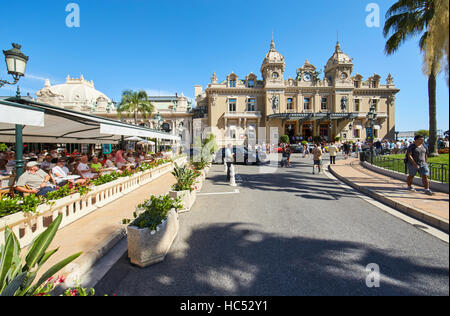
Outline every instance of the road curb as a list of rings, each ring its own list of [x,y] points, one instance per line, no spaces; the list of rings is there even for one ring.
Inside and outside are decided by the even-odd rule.
[[[77,286],[81,281],[83,275],[87,272],[102,258],[115,246],[124,238],[126,237],[126,231],[125,227],[120,227],[110,234],[101,242],[95,247],[89,251],[82,254],[78,259],[67,266],[64,271],[66,275],[66,281],[63,288],[68,288]]]
[[[439,229],[449,234],[449,221],[419,209],[400,203],[383,194],[379,193],[375,191],[359,185],[340,175],[329,165],[328,170],[337,178],[341,181],[361,192],[380,202],[385,204],[392,208],[404,213],[412,217],[422,221],[429,225]]]

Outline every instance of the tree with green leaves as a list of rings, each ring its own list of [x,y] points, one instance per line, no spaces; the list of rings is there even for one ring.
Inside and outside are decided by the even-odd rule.
[[[388,9],[386,16],[386,20],[383,33],[386,38],[389,37],[385,46],[385,51],[387,55],[393,54],[399,49],[400,45],[409,39],[419,35],[421,35],[419,42],[420,51],[425,54],[424,68],[428,77],[429,113],[429,147],[430,155],[437,155],[437,132],[436,109],[436,76],[441,72],[442,68],[441,62],[442,56],[439,52],[435,43],[442,37],[437,37],[430,33],[430,25],[434,23],[436,16],[436,4],[442,5],[440,0],[399,0]],[[447,13],[447,27],[448,25],[448,11]],[[447,46],[448,44],[448,30],[447,32]],[[447,12],[448,10],[448,0],[444,0],[447,1]]]
[[[290,143],[289,138],[289,136],[287,135],[281,135],[280,138],[280,143],[284,143],[288,144]]]
[[[122,94],[122,100],[118,106],[117,111],[120,118],[125,113],[126,115],[134,117],[134,121],[137,126],[138,124],[138,114],[140,113],[146,119],[150,118],[154,110],[154,105],[149,101],[147,93],[143,90],[139,91],[125,90]]]
[[[429,137],[429,131],[427,130],[421,129],[423,130],[419,130],[415,132],[415,136],[420,135],[425,137]]]

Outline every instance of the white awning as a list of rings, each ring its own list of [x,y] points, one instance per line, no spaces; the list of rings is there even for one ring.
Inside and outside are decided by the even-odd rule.
[[[44,111],[42,110],[36,109],[19,104],[15,104],[10,102],[4,101],[0,101],[0,123],[19,124],[24,125],[37,126],[44,127]]]
[[[380,130],[381,128],[381,126],[379,125],[374,125],[373,128],[377,130]]]
[[[143,141],[143,139],[139,137],[134,136],[132,137],[125,138],[126,141]]]
[[[362,128],[363,130],[362,125],[356,125],[355,124],[354,129],[358,130],[362,130]]]
[[[128,124],[114,120],[74,111],[23,99],[17,100],[10,98],[2,101],[15,105],[19,107],[23,106],[38,113],[43,113],[45,121],[45,126],[42,125],[36,126],[23,122],[23,142],[27,143],[73,143],[96,144],[110,144],[117,143],[121,140],[121,136],[134,136],[173,140],[180,140],[180,137],[157,131],[145,127]],[[9,120],[8,122],[0,121],[0,141],[10,143],[15,142],[15,124],[21,124],[16,121]]]

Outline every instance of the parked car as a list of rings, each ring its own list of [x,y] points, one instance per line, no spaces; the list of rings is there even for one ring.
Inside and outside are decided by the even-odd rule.
[[[291,148],[293,153],[303,153],[303,146],[301,145],[292,145]]]
[[[237,164],[245,164],[245,165],[249,163],[249,160],[253,164],[258,164],[267,159],[267,155],[262,152],[253,152],[249,153],[248,149],[244,147],[233,147],[233,153],[235,154],[234,163]],[[213,163],[218,164],[223,164],[225,156],[225,148],[221,148],[213,157]]]

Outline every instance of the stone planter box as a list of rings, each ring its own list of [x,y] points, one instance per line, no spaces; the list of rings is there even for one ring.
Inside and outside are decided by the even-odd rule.
[[[132,264],[134,264],[142,268],[158,263],[164,260],[179,230],[179,224],[177,212],[174,209],[169,212],[167,219],[163,223],[159,225],[159,230],[152,232],[147,228],[141,229],[134,226],[127,226],[128,244],[128,256]]]
[[[177,211],[181,213],[189,211],[195,202],[196,198],[196,194],[195,190],[191,192],[188,190],[184,190],[186,191],[169,191],[169,196],[173,199],[174,199],[180,198],[183,209]]]

